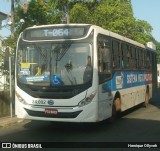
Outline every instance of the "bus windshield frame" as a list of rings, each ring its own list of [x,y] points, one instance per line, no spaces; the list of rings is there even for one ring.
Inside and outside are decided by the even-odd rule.
[[[34,97],[38,97],[45,98],[50,97],[52,98],[54,92],[54,98],[68,98],[72,97],[85,90],[92,86],[93,78],[93,53],[94,49],[93,42],[94,30],[92,30],[88,36],[82,39],[68,40],[69,39],[57,40],[49,40],[29,41],[23,40],[22,35],[20,36],[17,47],[17,51],[16,74],[17,84],[20,88]],[[62,73],[64,74],[60,67],[64,67],[67,76],[63,76]],[[44,68],[48,70],[45,74],[42,75],[42,71]],[[37,76],[33,76],[33,69],[37,71]],[[32,58],[39,58],[39,61],[35,61],[37,60]],[[44,61],[40,59],[44,57]],[[28,53],[29,51],[35,53]],[[27,56],[29,60],[26,60]],[[88,67],[88,63],[91,65]],[[87,76],[89,78],[83,78]],[[44,63],[46,60],[47,64]],[[90,69],[88,70],[85,69]]]

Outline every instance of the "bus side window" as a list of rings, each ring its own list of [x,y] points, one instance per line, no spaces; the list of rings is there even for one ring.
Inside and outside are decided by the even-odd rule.
[[[110,72],[110,60],[109,62],[110,58],[110,53],[108,48],[103,48],[102,50],[101,48],[102,62],[102,68],[103,70],[102,71],[106,73]]]
[[[132,54],[131,52],[132,56],[131,61],[131,65],[135,70],[136,64],[136,56],[135,47],[133,46],[132,45],[131,50]]]
[[[106,48],[102,46],[103,42],[101,42],[99,47],[98,50],[98,55],[99,53],[98,57],[99,69],[100,72],[105,72],[106,73],[110,72],[110,52],[109,48],[106,47]]]
[[[144,69],[145,62],[144,61],[144,50],[142,48],[141,52],[142,58],[142,69]]]
[[[156,65],[155,62],[154,58],[155,60],[154,55],[152,52],[152,71],[156,70],[157,63]]]
[[[127,45],[123,43],[122,46],[122,68],[127,68],[127,56],[126,58],[127,50]]]
[[[149,56],[151,57],[149,57],[150,61],[150,69],[152,69],[153,60],[152,59],[152,54],[151,52]]]
[[[136,54],[135,53],[136,59],[136,69],[140,68],[139,67],[139,63],[138,54],[138,49],[137,47],[135,52]]]
[[[109,78],[110,78],[111,74],[111,63],[110,59],[111,61],[110,56],[111,58],[110,51],[110,40],[107,36],[99,35],[98,38],[98,67],[99,79],[99,83],[103,83],[104,82]]]
[[[147,69],[147,53],[148,52],[144,51],[144,69]]]
[[[121,68],[121,64],[122,56],[121,47],[121,43],[119,42],[117,42],[118,46],[117,52],[117,56],[118,62],[117,61],[118,67],[119,68]]]
[[[147,69],[149,69],[150,71],[151,67],[151,56],[149,52],[147,52],[147,57],[146,59]]]
[[[138,47],[138,67],[141,68],[142,68],[142,58],[141,51]]]
[[[121,60],[121,54],[120,43],[118,41],[114,40],[113,39],[112,46],[112,65],[113,69],[119,69],[120,68]]]
[[[127,57],[127,68],[130,68],[131,64],[131,53],[130,48],[131,47],[127,46],[127,55],[126,53]]]
[[[103,68],[102,59],[102,53],[101,44],[102,46],[101,41],[98,41],[98,70],[99,72],[103,72]]]

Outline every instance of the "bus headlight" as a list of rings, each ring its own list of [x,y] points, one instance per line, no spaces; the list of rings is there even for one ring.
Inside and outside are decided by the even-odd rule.
[[[93,92],[88,96],[77,104],[79,105],[77,106],[81,107],[86,105],[90,103],[93,99],[96,94],[96,90],[95,92]]]
[[[25,105],[27,105],[26,101],[16,92],[16,96],[20,102],[24,104]]]

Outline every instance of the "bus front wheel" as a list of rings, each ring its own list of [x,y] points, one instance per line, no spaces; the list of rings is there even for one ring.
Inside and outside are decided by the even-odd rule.
[[[113,103],[112,106],[112,115],[109,120],[109,121],[111,124],[114,120],[115,122],[115,118],[116,119],[118,114],[121,110],[121,103],[120,98],[116,98]]]
[[[115,103],[113,101],[112,110],[112,114],[110,118],[109,119],[110,124],[111,123],[115,121],[117,117],[116,106],[115,108]]]
[[[120,98],[116,98],[114,102],[116,110],[116,112],[120,112],[121,110],[121,102]]]

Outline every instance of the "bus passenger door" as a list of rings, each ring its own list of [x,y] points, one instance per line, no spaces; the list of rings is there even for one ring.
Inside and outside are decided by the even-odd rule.
[[[98,88],[99,86],[98,92],[99,90],[99,120],[102,120],[110,117],[112,112],[112,104],[111,87],[111,63],[110,46],[110,41],[109,37],[103,35],[99,35],[98,38],[98,70],[99,84]]]
[[[99,91],[98,89],[99,93],[99,117],[101,120],[111,117],[112,113],[112,103],[113,97],[111,93],[111,89],[110,82],[107,82],[99,85]]]

